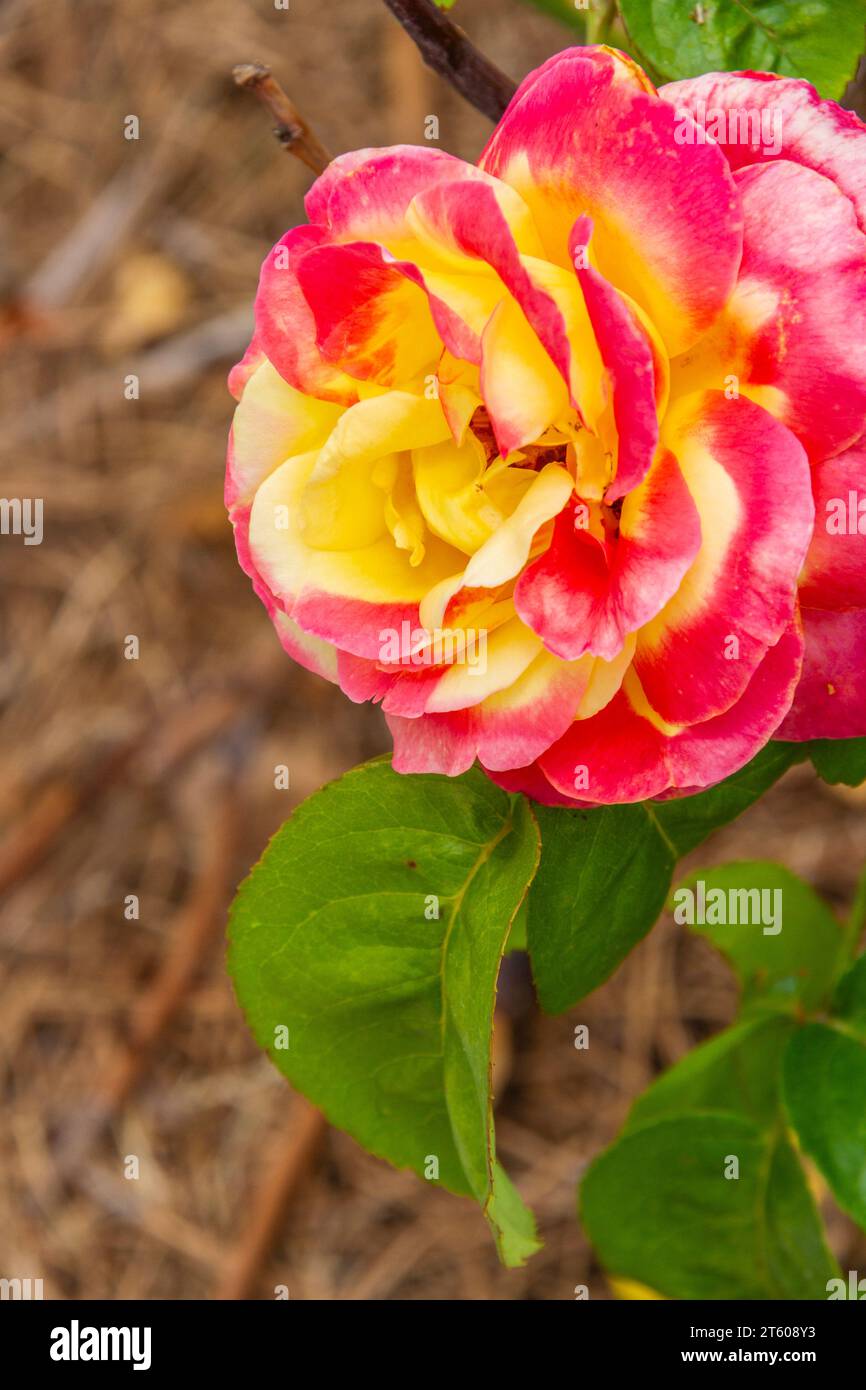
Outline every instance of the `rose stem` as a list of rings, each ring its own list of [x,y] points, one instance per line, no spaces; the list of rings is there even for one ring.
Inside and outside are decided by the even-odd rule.
[[[494,122],[499,120],[516,91],[516,84],[474,46],[462,30],[429,0],[385,0],[386,5],[416,44],[425,63],[453,86],[468,102]]]

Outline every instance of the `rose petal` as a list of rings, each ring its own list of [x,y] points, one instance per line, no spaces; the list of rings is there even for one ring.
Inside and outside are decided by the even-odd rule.
[[[675,593],[699,551],[702,535],[698,513],[673,454],[664,449],[646,480],[625,499],[616,539],[600,539],[577,526],[586,506],[574,503],[558,516],[549,549],[526,568],[514,587],[517,612],[543,639],[549,650],[566,659],[576,659],[587,651],[611,661],[622,648],[626,636],[654,618]]]
[[[790,713],[779,731],[778,738],[796,741],[817,738],[849,738],[866,736],[866,608],[837,612],[803,608],[802,616],[805,638],[805,652],[802,675]]]
[[[855,205],[860,227],[866,232],[866,127],[856,115],[830,100],[823,100],[807,81],[758,72],[712,73],[662,86],[659,95],[680,111],[691,114],[720,147],[733,169],[781,158],[815,170],[833,180]]]
[[[671,789],[689,791],[717,783],[746,764],[772,736],[790,707],[802,663],[802,637],[793,625],[762,660],[741,699],[727,712],[684,730],[669,730],[650,717],[638,683],[631,680],[601,712],[590,719],[577,722],[540,760],[541,771],[562,794],[602,804],[640,801],[656,797]]]
[[[663,441],[676,457],[700,517],[703,540],[699,554],[671,601],[638,635],[634,667],[650,704],[663,720],[673,724],[692,724],[723,712],[740,699],[768,649],[775,644],[790,621],[796,604],[797,579],[812,535],[814,513],[808,464],[802,448],[791,433],[760,407],[745,398],[730,401],[717,391],[680,401],[663,426]]]
[[[829,179],[792,163],[780,161],[742,170],[736,176],[743,200],[745,236],[741,275],[730,302],[710,334],[691,353],[673,363],[672,396],[702,386],[720,387],[733,381],[795,432],[812,459],[821,459],[848,447],[860,437],[866,425],[866,238],[857,225],[852,204]],[[796,208],[796,216],[779,216],[784,207]]]
[[[671,354],[683,351],[705,333],[726,302],[735,282],[742,246],[739,199],[723,154],[712,144],[677,143],[677,113],[658,96],[639,67],[612,49],[587,47],[559,52],[523,81],[480,158],[481,167],[513,186],[530,206],[551,260],[569,267],[568,238],[577,216],[588,214],[595,224],[594,248],[600,273],[648,312]]]

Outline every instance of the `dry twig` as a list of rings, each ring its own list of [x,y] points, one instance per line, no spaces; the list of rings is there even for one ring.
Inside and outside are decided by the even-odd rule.
[[[223,929],[237,822],[236,798],[231,783],[227,782],[221,791],[209,825],[202,862],[189,896],[172,925],[168,952],[155,978],[136,1004],[131,1017],[127,1047],[109,1076],[100,1097],[100,1104],[109,1114],[117,1111],[133,1091],[145,1069],[155,1044],[185,998],[205,958],[206,949]]]
[[[120,1111],[143,1077],[156,1044],[188,994],[209,948],[224,925],[230,873],[238,819],[236,800],[228,766],[207,825],[201,862],[189,894],[170,927],[168,952],[155,976],[137,1002],[131,1014],[126,1044],[92,1099],[61,1127],[57,1147],[58,1167],[64,1177],[80,1186],[84,1179],[84,1160],[92,1145]]]
[[[141,759],[144,782],[153,781],[177,770],[186,759],[268,698],[283,677],[284,665],[281,654],[254,668],[247,680],[239,681],[233,688],[202,690],[195,699],[181,698],[172,707],[148,718],[130,738],[110,751],[80,777],[61,777],[35,793],[34,802],[0,844],[0,894],[4,894],[40,866],[56,844],[60,835],[73,819],[93,806],[127,772],[134,761]],[[21,799],[30,794],[22,790]]]
[[[316,174],[321,174],[331,161],[331,157],[272,74],[268,66],[260,63],[237,64],[233,70],[234,81],[240,87],[253,92],[272,114],[277,122],[274,134],[285,149],[296,156]]]
[[[40,866],[66,826],[79,814],[84,811],[117,781],[140,746],[140,737],[136,736],[113,750],[90,772],[77,782],[58,780],[51,783],[38,793],[32,805],[15,828],[0,845],[0,894],[4,893]]]
[[[312,1165],[327,1130],[327,1123],[321,1113],[298,1095],[292,1105],[287,1125],[279,1134],[273,1146],[273,1157],[267,1166],[267,1175],[254,1196],[249,1214],[245,1215],[243,1233],[215,1295],[219,1300],[240,1300],[251,1296],[259,1269],[266,1259],[274,1243],[288,1205]]]

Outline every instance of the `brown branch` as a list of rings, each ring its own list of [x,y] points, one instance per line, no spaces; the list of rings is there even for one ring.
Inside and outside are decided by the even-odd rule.
[[[842,106],[855,112],[861,119],[866,120],[866,56],[860,56],[857,69],[841,100]]]
[[[188,895],[169,926],[167,951],[155,975],[139,995],[131,1011],[126,1040],[90,1100],[80,1104],[61,1123],[55,1144],[59,1177],[76,1184],[91,1148],[113,1121],[144,1076],[156,1045],[188,996],[208,950],[224,928],[230,890],[232,859],[238,822],[235,785],[236,757],[226,749],[219,787],[215,787],[205,830],[200,860]]]
[[[272,76],[269,67],[260,63],[237,64],[233,69],[233,77],[237,86],[253,92],[272,114],[277,123],[274,134],[283,147],[301,160],[316,174],[321,174],[330,162],[332,157],[318,139],[277,81]]]
[[[170,926],[167,951],[154,978],[138,996],[130,1016],[126,1043],[99,1092],[96,1110],[110,1117],[122,1108],[145,1071],[156,1044],[186,999],[211,943],[223,932],[230,891],[232,859],[238,822],[235,787],[228,780],[217,791],[208,817],[202,858],[188,896]]]
[[[279,688],[285,671],[283,653],[275,653],[256,665],[249,674],[226,688],[204,689],[195,697],[184,696],[157,715],[148,716],[132,736],[96,761],[78,776],[70,773],[37,790],[22,785],[13,800],[25,807],[18,822],[0,842],[0,896],[8,891],[39,867],[71,822],[94,806],[139,761],[136,779],[151,784],[163,779],[230,726],[256,710]]]
[[[244,1228],[235,1250],[228,1258],[227,1267],[214,1295],[217,1300],[241,1300],[253,1296],[259,1272],[274,1245],[289,1206],[314,1163],[328,1127],[323,1115],[300,1096],[296,1096],[285,1128],[278,1134],[266,1161],[263,1179],[244,1204]]]
[[[385,0],[386,5],[416,44],[425,63],[457,90],[468,102],[494,122],[498,122],[515,93],[517,85],[474,46],[461,29],[456,25],[430,0]]]
[[[87,772],[78,783],[56,780],[38,792],[18,824],[0,845],[0,894],[3,894],[38,867],[68,824],[117,781],[138,749],[142,738],[136,737],[124,743],[104,757],[93,771]]]

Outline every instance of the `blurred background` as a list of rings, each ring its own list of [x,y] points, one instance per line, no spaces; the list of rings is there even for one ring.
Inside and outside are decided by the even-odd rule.
[[[224,971],[225,912],[235,887],[295,803],[388,743],[379,711],[351,705],[334,687],[290,664],[237,562],[222,506],[223,456],[232,407],[224,376],[247,342],[259,263],[274,241],[299,220],[310,175],[274,143],[265,111],[230,81],[234,63],[266,61],[331,152],[402,141],[424,144],[424,117],[438,115],[441,147],[474,161],[490,125],[423,67],[411,43],[378,0],[292,0],[285,11],[264,0],[6,0],[0,4],[0,450],[3,496],[44,499],[43,544],[0,536],[0,830],[0,1277],[42,1278],[46,1298],[274,1298],[276,1288],[303,1299],[570,1299],[581,1283],[598,1299],[612,1296],[575,1221],[575,1183],[653,1075],[729,1020],[736,1004],[729,974],[704,946],[664,919],[607,986],[562,1019],[541,1018],[518,971],[506,991],[513,1026],[498,1035],[498,1136],[503,1158],[538,1217],[546,1248],[521,1272],[499,1268],[483,1219],[467,1204],[370,1158],[297,1099],[248,1037]],[[786,862],[843,910],[866,855],[866,801],[798,770],[695,857],[699,864],[761,855]],[[457,18],[476,43],[516,80],[570,40],[566,27],[514,0],[459,0]],[[844,1268],[864,1268],[866,1249],[844,1218],[830,1214],[832,1241]],[[576,1024],[590,1024],[590,1050],[574,1050]],[[288,766],[291,790],[275,790],[274,767]],[[123,138],[134,115],[139,139]]]

